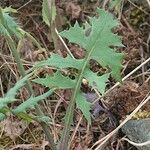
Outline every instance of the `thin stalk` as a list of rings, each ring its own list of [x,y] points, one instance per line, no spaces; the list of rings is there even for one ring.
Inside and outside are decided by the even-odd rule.
[[[0,9],[0,23],[5,27],[8,32],[8,33],[5,37],[8,43],[10,49],[14,57],[17,64],[18,70],[19,68],[20,73],[22,76],[23,78],[26,74],[26,73],[22,63],[18,52],[16,46],[16,44],[12,38],[11,38],[9,29],[7,25],[7,23],[6,25],[4,19],[1,7]],[[49,141],[50,147],[51,145],[52,150],[56,150],[56,147],[53,140],[52,136],[50,132],[50,130],[48,126],[45,122],[41,122],[41,127],[42,125],[43,130],[45,133]],[[30,94],[30,95],[34,95],[34,91],[33,90],[30,82],[28,80],[27,84],[27,88]],[[39,107],[38,105],[35,106],[37,115],[43,115],[43,113]]]
[[[55,31],[55,23],[54,21],[50,28],[51,34],[54,44],[55,51],[60,54],[59,47],[58,39],[57,35]]]
[[[50,27],[49,25],[51,35],[54,45],[55,51],[60,54],[61,54],[59,50],[59,45],[58,38],[57,34],[55,30],[56,26],[56,24],[55,20],[56,16],[53,15],[55,15],[53,11],[54,11],[54,8],[56,8],[55,1],[56,0],[50,0],[52,1],[47,0],[47,2],[49,6],[49,11],[50,15],[49,13],[50,17],[51,15],[50,20],[51,18],[50,23]]]
[[[73,117],[73,115],[75,104],[77,93],[79,91],[81,83],[83,76],[83,74],[85,70],[87,64],[90,58],[90,56],[92,52],[92,49],[91,51],[88,55],[85,62],[84,62],[80,75],[79,75],[77,83],[75,88],[74,91],[73,95],[71,99],[67,108],[65,119],[66,119],[65,121],[65,125],[62,135],[59,150],[66,150],[68,149],[69,135],[71,125]]]
[[[24,33],[22,34],[30,38],[31,41],[36,45],[39,50],[42,49],[43,49],[37,40],[29,33],[20,28],[18,30],[22,33]]]
[[[35,45],[36,45],[39,50],[42,50],[43,49],[36,39],[30,34],[27,32],[25,32],[26,36],[30,38]]]
[[[18,52],[16,54],[16,49],[17,51],[16,46],[13,40],[10,36],[6,36],[8,37],[5,37],[7,41],[7,43],[9,47],[9,48],[11,51],[13,55],[13,57],[14,57],[17,64],[17,66],[22,77],[25,77],[26,73],[21,61],[20,58],[19,54],[17,54]],[[32,95],[33,95],[33,92],[31,84],[30,85],[29,81],[27,81],[27,86],[26,84],[29,94]]]

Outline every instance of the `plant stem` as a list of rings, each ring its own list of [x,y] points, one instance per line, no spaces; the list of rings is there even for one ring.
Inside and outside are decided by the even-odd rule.
[[[18,54],[16,46],[13,40],[10,36],[7,36],[6,38],[8,46],[9,46],[9,48],[11,51],[13,55],[13,57],[14,57],[17,64],[17,66],[22,77],[25,77],[26,73],[21,61],[20,58],[19,54]],[[31,84],[30,85],[29,81],[27,81],[27,84],[28,92],[31,94],[29,95],[33,95],[33,92]]]
[[[36,45],[39,50],[42,50],[43,49],[36,39],[30,34],[27,32],[25,32],[26,36],[30,38],[35,45]]]
[[[22,34],[23,32],[23,35],[28,37],[28,39],[29,37],[31,41],[36,45],[39,50],[43,49],[37,40],[29,33],[20,28],[18,29]]]
[[[23,78],[26,74],[26,73],[22,63],[18,52],[16,46],[15,42],[13,40],[10,35],[10,31],[8,30],[10,30],[4,20],[3,13],[2,14],[2,10],[0,7],[0,22],[5,28],[8,32],[8,33],[5,37],[8,43],[10,49],[16,61],[18,69],[19,69],[20,73],[22,76]],[[45,122],[41,122],[41,127],[42,125],[43,130],[45,133],[48,139],[50,145],[52,149],[52,150],[56,150],[56,147],[53,140],[52,136],[50,132],[50,130],[48,126]],[[34,95],[34,91],[33,90],[30,82],[28,80],[27,84],[27,88],[30,94],[30,95]],[[38,105],[35,106],[37,115],[43,115],[43,113]]]
[[[81,83],[83,76],[83,74],[85,70],[87,64],[90,58],[90,56],[92,52],[92,49],[91,51],[88,55],[85,62],[84,63],[82,68],[81,71],[80,75],[79,75],[77,83],[75,88],[74,91],[73,95],[70,101],[66,112],[65,121],[65,126],[62,134],[60,147],[58,148],[61,150],[67,150],[68,148],[69,137],[69,133],[71,125],[73,119],[73,115],[75,104],[77,93],[79,91]]]
[[[26,74],[26,73],[21,61],[15,45],[13,41],[10,37],[8,38],[7,36],[8,43],[12,52],[13,55],[17,63],[18,68],[20,72],[20,73],[22,76],[23,78]],[[41,127],[42,125],[43,130],[47,137],[49,141],[50,145],[52,149],[52,150],[56,150],[52,136],[50,132],[50,130],[47,124],[43,122],[41,122]],[[27,88],[30,94],[30,95],[34,95],[34,92],[31,85],[30,81],[27,81]],[[37,115],[43,115],[43,113],[38,105],[37,104],[35,108]]]

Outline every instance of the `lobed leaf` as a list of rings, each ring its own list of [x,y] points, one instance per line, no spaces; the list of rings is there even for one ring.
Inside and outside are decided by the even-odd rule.
[[[14,12],[15,10],[11,8],[12,9],[9,8],[5,9],[1,9],[4,22],[1,22],[0,29],[0,31],[4,36],[7,35],[9,35],[7,34],[6,33],[6,31],[5,32],[4,29],[5,27],[5,30],[9,29],[9,31],[8,30],[7,32],[8,32],[10,32],[8,33],[12,35],[15,35],[19,38],[23,37],[22,36],[21,32],[19,30],[20,27],[13,17],[12,18],[9,14],[9,12]]]
[[[69,41],[69,42],[78,44],[79,45],[84,48],[86,48],[87,40],[86,36],[85,35],[85,29],[84,28],[79,26],[78,22],[76,22],[74,26],[75,27],[70,27],[68,31],[66,30],[59,33],[60,35],[68,39]]]
[[[0,98],[0,109],[1,109],[6,106],[8,105],[6,104],[16,101],[15,97],[17,93],[18,90],[25,85],[25,83],[31,75],[32,74],[30,74],[26,76],[17,82],[14,86],[15,87],[13,87],[9,90],[4,98]]]
[[[90,114],[91,107],[91,103],[87,101],[83,94],[82,93],[78,93],[76,99],[76,105],[78,109],[80,109],[87,120],[90,125],[91,123],[91,112]]]
[[[9,90],[4,98],[0,98],[0,112],[1,110],[0,114],[0,118],[3,118],[7,115],[5,115],[7,112],[5,108],[6,108],[8,104],[13,102],[16,101],[15,97],[17,93],[18,90],[25,85],[25,83],[31,75],[32,74],[29,74],[17,82],[14,86],[15,87],[13,87]]]
[[[98,90],[101,94],[104,94],[106,86],[106,84],[108,81],[108,79],[110,75],[110,73],[105,74],[101,76],[98,76],[95,72],[94,74],[91,70],[87,69],[86,69],[84,73],[84,78],[85,78],[89,81],[89,85],[93,88]]]
[[[86,24],[85,28],[79,26],[79,24],[77,23],[67,31],[64,31],[60,33],[60,35],[68,39],[70,42],[78,44],[87,51],[87,59],[94,59],[104,67],[109,67],[112,71],[112,75],[116,80],[120,80],[121,78],[120,72],[122,67],[121,62],[123,58],[123,54],[121,53],[116,53],[114,49],[109,47],[120,47],[124,46],[122,45],[120,37],[119,37],[111,31],[113,28],[119,25],[118,20],[114,19],[112,15],[109,13],[101,9],[97,9],[97,11],[99,15],[99,17],[97,17],[89,18],[89,25]]]
[[[55,67],[60,69],[67,68],[72,68],[81,69],[82,65],[83,65],[84,59],[79,60],[75,59],[73,59],[69,56],[68,56],[65,58],[61,57],[60,55],[56,54],[53,53],[50,58],[49,58],[46,60],[41,61],[36,64],[35,63],[35,67],[39,67],[48,66]]]
[[[56,73],[52,76],[46,76],[46,78],[38,78],[33,80],[33,82],[37,83],[50,88],[66,89],[70,88],[74,88],[76,84],[76,81],[64,76],[59,72]]]
[[[18,90],[25,85],[25,84],[28,79],[32,74],[29,74],[25,76],[25,77],[18,81],[17,82],[14,86],[14,87],[9,90],[6,95],[5,98],[10,99],[11,99],[15,98],[15,94],[16,95]]]
[[[53,90],[49,90],[49,91],[39,96],[33,97],[31,97],[27,100],[21,104],[15,109],[12,111],[15,113],[19,113],[24,112],[28,109],[34,107],[36,104],[37,106],[37,103],[51,95],[53,92]]]

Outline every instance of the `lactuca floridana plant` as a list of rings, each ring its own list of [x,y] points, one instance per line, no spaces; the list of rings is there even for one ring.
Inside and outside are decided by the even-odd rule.
[[[103,95],[105,91],[106,83],[110,75],[117,80],[121,80],[120,72],[122,67],[121,62],[123,57],[123,53],[117,53],[115,50],[116,47],[123,47],[120,37],[112,32],[112,29],[118,26],[119,24],[118,20],[113,17],[110,13],[101,9],[97,9],[98,17],[89,18],[89,22],[84,24],[82,28],[77,21],[74,26],[69,28],[69,30],[66,30],[60,33],[61,36],[67,39],[71,43],[77,44],[86,51],[86,55],[84,59],[73,59],[70,55],[64,58],[57,54],[52,54],[50,58],[46,60],[40,62],[35,65],[37,67],[49,66],[54,68],[58,71],[52,76],[48,76],[45,78],[39,78],[34,80],[34,82],[41,84],[50,88],[54,87],[58,89],[65,89],[69,88],[72,89],[73,93],[66,112],[65,121],[65,128],[64,128],[61,140],[60,149],[67,149],[67,145],[69,137],[69,132],[73,117],[73,112],[76,101],[76,106],[80,109],[89,123],[91,123],[90,110],[91,103],[87,102],[81,90],[80,91],[81,83],[82,79],[84,78],[88,81],[90,86],[98,91]],[[92,58],[97,62],[103,67],[108,68],[109,72],[101,76],[99,76],[95,73],[90,70],[90,66],[89,62]],[[73,80],[66,76],[62,75],[62,69],[66,69],[68,68],[74,68],[78,70],[78,74],[74,80]]]

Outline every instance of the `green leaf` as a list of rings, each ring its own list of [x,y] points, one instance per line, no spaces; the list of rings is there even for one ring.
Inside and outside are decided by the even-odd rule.
[[[31,123],[33,120],[32,116],[31,116],[24,112],[21,112],[17,113],[17,116],[24,120],[24,121],[28,121],[26,122]]]
[[[12,102],[16,101],[15,97],[17,93],[18,90],[25,85],[25,83],[31,75],[32,74],[30,74],[26,76],[17,82],[14,86],[15,87],[13,87],[9,90],[4,98],[0,98],[0,109],[6,106],[7,106],[8,103],[12,103]]]
[[[12,99],[14,100],[11,99],[11,100],[4,97],[5,98],[0,98],[0,110],[4,107],[8,105],[6,104],[16,100]]]
[[[17,82],[14,86],[14,87],[9,90],[6,95],[7,100],[8,99],[10,99],[14,98],[17,93],[18,90],[25,85],[25,84],[28,79],[32,74],[29,74],[25,76],[25,77],[18,81]]]
[[[91,107],[91,103],[87,102],[86,98],[84,97],[82,93],[78,93],[77,95],[76,102],[77,108],[81,110],[81,111],[87,120],[90,125],[91,123],[91,112],[90,114]]]
[[[51,16],[49,11],[49,7],[48,2],[47,0],[43,0],[42,7],[42,13],[43,21],[49,26],[50,26]]]
[[[74,26],[75,27],[70,27],[68,31],[64,30],[66,31],[63,31],[60,33],[59,34],[64,37],[68,39],[69,41],[69,42],[78,44],[79,45],[84,48],[86,48],[87,41],[87,37],[85,35],[85,29],[84,28],[79,26],[78,22],[76,22]]]
[[[4,36],[9,36],[9,33],[5,27],[1,24],[0,25],[0,33]]]
[[[35,97],[31,97],[27,100],[21,104],[15,109],[12,111],[17,114],[17,113],[24,112],[28,109],[31,108],[33,108],[36,104],[37,106],[37,103],[51,95],[53,92],[53,90],[49,90],[49,91],[39,96]]]
[[[86,22],[86,27],[84,28],[79,26],[79,24],[77,23],[67,31],[64,31],[60,33],[60,35],[68,39],[70,42],[78,44],[87,51],[87,58],[88,60],[93,59],[97,61],[99,63],[104,67],[109,67],[112,71],[112,75],[116,80],[120,80],[121,78],[120,72],[122,68],[122,67],[121,63],[123,58],[123,54],[121,53],[116,53],[114,49],[109,47],[122,47],[123,45],[120,38],[117,34],[112,33],[112,29],[117,26],[119,25],[119,24],[118,20],[114,19],[114,17],[109,13],[101,9],[97,9],[97,11],[99,15],[99,17],[97,17],[89,18],[89,27]],[[86,33],[89,32],[88,34]]]
[[[48,123],[50,120],[51,119],[47,116],[43,116],[45,115],[40,116],[28,115],[29,114],[22,112],[20,112],[16,114],[17,116],[25,121],[28,121],[26,122],[31,123],[33,120],[39,122],[43,122]]]
[[[76,21],[75,25],[68,30],[61,32],[60,35],[68,39],[69,42],[77,44],[86,51],[85,59],[74,59],[69,56],[64,58],[57,54],[52,54],[50,58],[44,61],[40,62],[35,65],[35,70],[39,67],[48,66],[52,67],[58,70],[69,68],[73,68],[78,69],[78,78],[74,81],[57,73],[52,76],[48,76],[44,79],[38,79],[34,80],[35,82],[51,88],[51,87],[55,87],[59,89],[74,88],[74,92],[73,94],[66,112],[65,121],[66,125],[63,132],[62,141],[63,147],[66,143],[65,138],[66,134],[68,139],[69,134],[68,129],[71,125],[73,115],[73,111],[76,101],[76,106],[80,109],[90,124],[91,122],[90,107],[91,105],[81,93],[80,89],[81,87],[81,82],[83,78],[86,78],[91,86],[96,89],[103,94],[105,90],[108,79],[110,74],[117,80],[121,80],[121,71],[122,67],[121,63],[123,58],[123,53],[116,53],[116,48],[123,46],[121,39],[118,35],[113,33],[112,30],[119,25],[118,20],[114,18],[111,14],[106,11],[101,9],[97,9],[98,17],[89,18],[89,23],[86,22],[82,28]],[[104,74],[103,76],[99,76],[91,71],[89,66],[91,58],[95,60],[103,67],[110,69],[110,73]]]
[[[6,117],[6,113],[10,112],[10,109],[5,105],[6,106],[2,105],[2,107],[0,104],[0,121],[5,119]]]
[[[95,73],[94,73],[91,71],[87,69],[86,70],[84,73],[84,77],[89,81],[89,85],[93,87],[92,88],[96,89],[103,95],[105,91],[106,85],[107,82],[109,77],[110,73],[105,74],[101,76],[99,76]]]
[[[33,117],[36,121],[41,122],[49,123],[48,122],[52,120],[47,116],[41,115],[43,116],[37,116]]]
[[[9,90],[4,98],[0,98],[0,120],[5,118],[6,116],[5,114],[9,111],[10,111],[8,107],[7,109],[7,104],[11,103],[15,101],[16,101],[15,97],[17,93],[17,92],[21,87],[25,85],[25,83],[31,75],[32,74],[30,74],[26,76],[17,82],[14,87]]]
[[[0,121],[4,120],[6,117],[6,115],[2,113],[0,113]]]
[[[47,87],[51,88],[55,87],[53,88],[63,89],[74,88],[76,84],[76,80],[73,80],[69,78],[64,76],[59,72],[56,73],[52,76],[48,75],[50,76],[46,76],[46,78],[38,78],[33,80],[33,82],[40,84]]]
[[[69,56],[68,56],[65,58],[61,57],[60,55],[56,54],[53,53],[50,58],[46,59],[48,60],[41,61],[36,64],[35,63],[35,67],[39,67],[48,66],[55,67],[59,69],[68,68],[72,68],[81,69],[82,65],[83,65],[84,59],[79,60],[75,59],[73,59]]]
[[[56,9],[55,5],[52,4],[51,0],[43,0],[42,7],[42,14],[43,20],[49,27],[54,20],[55,20],[56,14]]]
[[[9,7],[5,7],[3,10],[4,13],[17,13],[17,10],[12,8],[10,5]]]
[[[9,29],[10,30],[6,32],[10,32],[8,33],[12,35],[16,35],[19,39],[20,37],[21,39],[22,35],[19,30],[20,27],[14,18],[9,15],[10,14],[8,13],[13,11],[13,9],[9,10],[11,9],[1,9],[2,11],[2,15],[4,22],[1,22],[0,29],[0,31],[2,34],[7,33],[3,31],[3,30],[5,27],[5,30]],[[3,25],[4,28],[3,29],[2,26]],[[5,34],[7,35],[9,35],[7,34]]]

